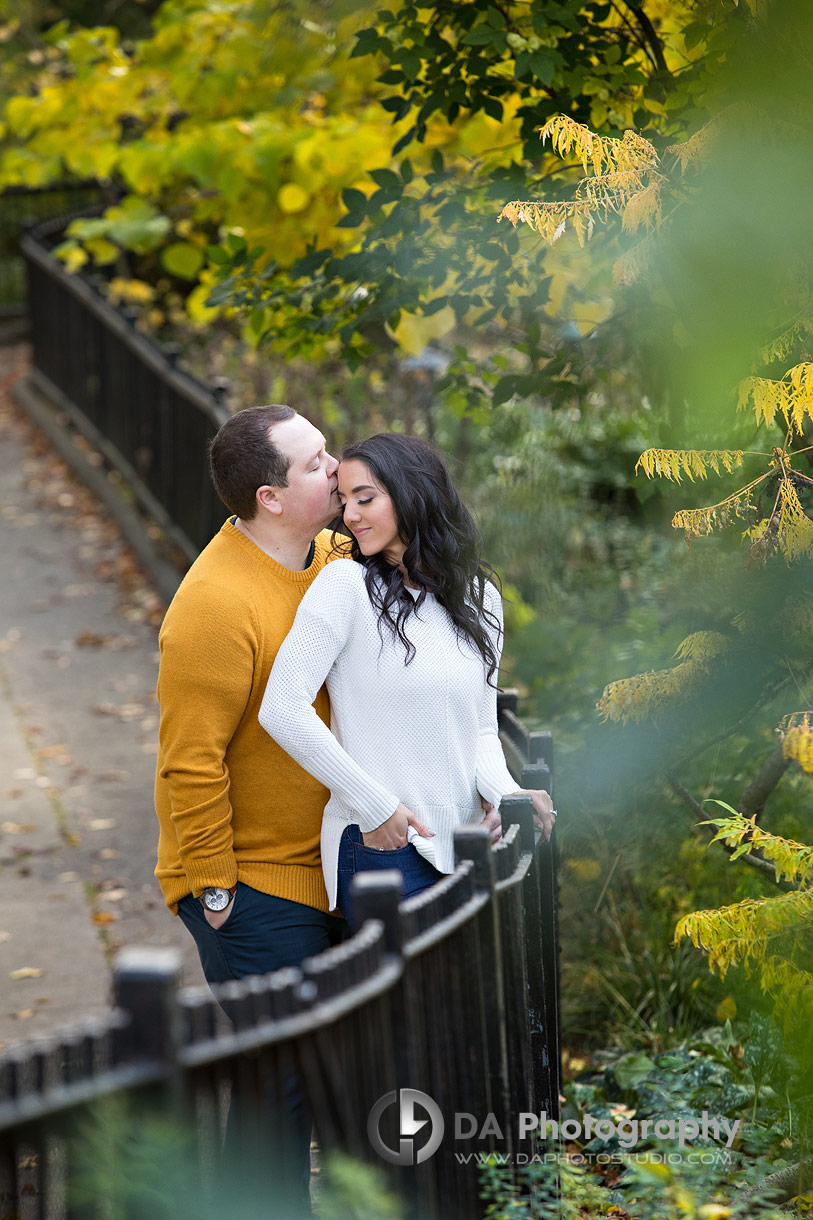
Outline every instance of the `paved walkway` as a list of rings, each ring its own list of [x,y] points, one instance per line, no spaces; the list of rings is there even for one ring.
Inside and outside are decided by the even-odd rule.
[[[165,907],[152,874],[157,826],[152,801],[158,718],[154,692],[157,670],[157,629],[164,608],[106,514],[48,447],[10,396],[13,385],[25,372],[25,347],[0,347],[0,799],[0,1045],[44,1033],[109,1005],[110,963],[115,950],[124,945],[174,945],[182,951],[187,981],[203,981],[191,938]]]

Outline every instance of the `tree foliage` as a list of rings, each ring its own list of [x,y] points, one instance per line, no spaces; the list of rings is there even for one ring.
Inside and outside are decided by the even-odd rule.
[[[7,101],[0,171],[0,185],[38,186],[67,177],[104,179],[117,197],[103,217],[75,224],[61,253],[74,268],[91,261],[158,280],[163,275],[188,286],[201,282],[191,306],[205,317],[207,245],[214,244],[223,260],[260,242],[272,257],[287,263],[305,252],[309,239],[349,245],[349,236],[337,227],[342,211],[340,195],[389,158],[389,120],[375,101],[374,73],[360,66],[348,74],[345,47],[365,13],[352,5],[333,4],[318,11],[285,4],[271,7],[249,0],[220,5],[203,0],[167,0],[157,13],[150,36],[133,42],[113,27],[73,28],[63,19],[47,31],[42,67],[30,90]]]
[[[762,460],[763,472],[713,506],[679,508],[671,522],[691,539],[741,520],[746,526],[750,588],[759,592],[749,607],[738,607],[726,633],[694,632],[679,650],[679,665],[611,682],[598,705],[605,720],[652,722],[668,732],[677,725],[676,709],[683,705],[686,715],[671,757],[691,758],[753,723],[755,711],[769,711],[791,686],[809,704],[811,558],[813,554],[813,479],[798,468],[810,464],[811,368],[806,350],[809,283],[813,272],[794,202],[776,198],[776,184],[764,175],[775,166],[783,172],[810,140],[806,51],[792,55],[794,47],[806,47],[811,17],[796,3],[768,5],[759,27],[766,66],[782,53],[786,70],[781,82],[750,74],[755,37],[747,55],[733,57],[731,71],[736,96],[749,78],[754,92],[748,106],[727,108],[688,142],[690,151],[671,150],[679,166],[679,177],[640,171],[634,192],[659,191],[659,203],[648,205],[653,219],[646,298],[679,320],[671,333],[686,361],[709,352],[709,335],[695,339],[697,320],[686,315],[704,290],[715,300],[707,278],[694,259],[698,232],[721,235],[726,223],[733,265],[733,244],[769,203],[786,210],[787,226],[772,249],[750,263],[741,248],[739,270],[723,288],[729,299],[737,288],[745,299],[732,304],[736,337],[719,362],[726,371],[747,351],[751,374],[729,388],[720,406],[718,432],[743,432],[736,413],[753,410],[753,433],[769,434],[764,449],[649,449],[638,460],[644,475],[690,484],[713,473],[729,475],[745,461]],[[724,804],[728,816],[711,822],[733,859],[745,860],[786,890],[688,914],[678,923],[677,938],[689,937],[722,976],[735,964],[757,978],[802,1060],[802,1091],[810,1088],[813,981],[809,966],[813,917],[813,848],[759,826],[764,806],[791,762],[813,772],[810,707],[784,716],[778,729],[782,744],[765,757],[741,796],[738,810]],[[583,233],[594,220],[615,224],[636,194],[616,195],[609,205],[600,180],[616,172],[620,149],[595,148],[593,136],[562,123],[559,151],[576,153],[600,188],[577,187]],[[714,707],[726,686],[731,690],[732,721],[722,727],[701,710],[704,702]],[[671,787],[698,813],[702,807],[674,770],[666,770]],[[765,132],[777,133],[779,99],[783,104],[779,150],[766,155]],[[534,223],[527,202],[509,205],[517,222]],[[711,374],[693,381],[706,400],[718,384]],[[680,258],[689,269],[681,281],[676,271]],[[725,327],[712,322],[711,335],[718,339]],[[785,579],[779,560],[794,572]],[[694,417],[703,428],[703,410]]]
[[[540,163],[539,130],[564,106],[574,118],[609,128],[638,123],[678,130],[696,114],[694,85],[725,48],[729,23],[741,20],[741,11],[727,3],[720,32],[704,28],[693,5],[646,5],[539,1],[495,7],[487,0],[447,1],[424,8],[409,5],[379,13],[376,24],[360,32],[353,55],[362,62],[373,55],[384,68],[377,81],[391,90],[380,102],[399,124],[392,153],[410,155],[374,190],[344,196],[348,212],[342,223],[357,231],[356,246],[346,254],[327,244],[292,265],[286,277],[264,266],[264,256],[232,259],[220,272],[222,283],[211,299],[265,315],[260,338],[301,345],[303,333],[316,351],[325,335],[337,339],[345,355],[408,331],[415,345],[446,334],[454,327],[490,329],[505,352],[514,351],[507,371],[467,350],[457,356],[442,384],[461,411],[523,395],[570,396],[567,373],[578,356],[543,325],[547,315],[563,316],[563,297],[575,297],[569,308],[584,332],[607,316],[607,306],[573,284],[573,268],[549,257],[534,244],[498,234],[493,219],[508,187],[525,188],[550,174],[552,161]],[[416,172],[415,158],[424,163],[430,152],[429,172]]]

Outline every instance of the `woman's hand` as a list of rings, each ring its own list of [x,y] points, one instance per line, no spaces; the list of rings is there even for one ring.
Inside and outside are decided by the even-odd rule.
[[[372,832],[363,833],[363,840],[365,845],[379,850],[393,850],[405,846],[407,842],[407,829],[410,825],[423,837],[433,837],[435,832],[419,821],[416,815],[401,802],[394,813],[384,822]]]
[[[509,795],[531,798],[534,809],[534,823],[541,830],[546,841],[550,839],[555,824],[556,814],[551,796],[544,790],[521,790]]]
[[[494,845],[498,844],[502,838],[502,821],[500,813],[494,806],[481,796],[480,799],[484,816],[480,825],[484,826],[489,830],[491,843]]]

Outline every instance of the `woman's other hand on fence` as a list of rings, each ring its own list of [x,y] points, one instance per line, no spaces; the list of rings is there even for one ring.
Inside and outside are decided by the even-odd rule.
[[[490,803],[481,796],[481,803],[484,816],[480,825],[485,826],[489,831],[492,845],[496,845],[502,840],[502,820],[499,811]]]
[[[522,790],[509,795],[527,797],[531,799],[534,810],[534,824],[541,830],[546,841],[550,839],[555,824],[556,814],[551,796],[544,790]]]
[[[380,850],[392,850],[400,848],[407,844],[407,830],[410,825],[423,837],[434,837],[435,833],[432,829],[422,823],[412,811],[401,802],[394,813],[384,822],[372,832],[364,833],[362,837],[365,845]]]

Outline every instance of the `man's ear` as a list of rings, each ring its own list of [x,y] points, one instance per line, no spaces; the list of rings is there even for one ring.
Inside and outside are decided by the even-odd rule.
[[[256,496],[260,510],[263,510],[274,515],[279,515],[282,511],[282,504],[278,494],[278,489],[267,485],[264,485],[257,489]]]

